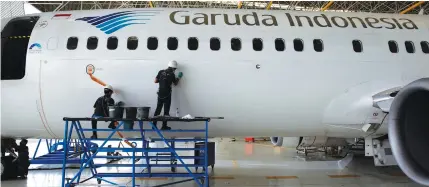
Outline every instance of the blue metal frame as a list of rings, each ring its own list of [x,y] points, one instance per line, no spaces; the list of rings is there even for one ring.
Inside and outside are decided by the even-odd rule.
[[[62,164],[63,160],[63,154],[65,154],[64,150],[64,146],[62,142],[57,139],[39,139],[36,148],[30,161],[30,164]],[[81,158],[76,158],[81,156],[80,152],[72,151],[70,151],[72,148],[79,149],[82,147],[78,142],[68,143],[69,150],[66,155],[70,157],[71,158],[68,158],[67,164],[79,164],[81,160]],[[38,156],[40,146],[43,140],[46,144],[48,151],[46,154]],[[62,149],[58,146],[63,146]]]
[[[62,187],[79,184],[94,178],[100,182],[102,181],[114,185],[119,185],[113,182],[102,178],[105,177],[132,177],[132,185],[136,187],[135,177],[188,177],[188,179],[181,181],[177,181],[162,185],[175,184],[179,182],[185,182],[193,180],[201,187],[205,186],[209,187],[208,166],[208,125],[209,119],[205,120],[204,129],[184,130],[168,130],[164,131],[159,129],[149,120],[148,123],[150,128],[144,129],[143,121],[138,121],[140,129],[120,129],[124,125],[124,121],[120,121],[118,126],[114,129],[96,129],[96,131],[110,132],[109,137],[96,140],[104,140],[94,153],[91,153],[91,139],[86,138],[84,132],[93,131],[93,129],[83,129],[79,120],[69,120],[65,119],[65,125],[63,145],[70,145],[72,134],[75,130],[78,138],[76,146],[82,147],[83,153],[79,162],[81,165],[79,171],[67,182],[65,176],[66,167],[69,157],[65,153],[63,158],[62,179]],[[120,141],[123,139],[111,137],[119,131],[129,131],[140,132],[141,137],[127,139],[129,140],[142,141],[142,147],[135,146],[131,148],[111,148],[103,147],[110,141]],[[164,137],[163,132],[167,132],[171,133],[178,132],[204,132],[204,138],[196,139],[168,139]],[[94,164],[94,158],[114,158],[118,159],[127,158],[132,158],[132,164]],[[149,148],[149,141],[146,141],[145,132],[155,132],[159,137],[152,140],[163,141],[167,146],[167,148]],[[106,166],[117,167],[132,167],[132,173],[98,173],[96,168],[101,167],[108,167]],[[184,142],[187,141],[204,141],[205,145],[204,148],[175,148],[175,142]],[[151,167],[169,167],[174,168],[178,167],[185,168],[186,173],[152,173]],[[132,152],[132,156],[96,156],[100,152],[114,152],[120,150],[127,152]],[[179,156],[176,151],[182,151],[185,150],[191,151],[200,150],[204,150],[204,156]],[[171,160],[178,160],[181,164],[170,162],[170,164],[150,164],[150,158],[167,158]],[[80,181],[82,170],[89,167],[93,176]],[[200,159],[204,158],[204,165],[200,164],[185,164],[184,160],[189,159]],[[171,156],[149,156],[150,152],[158,153],[161,152],[170,152]],[[136,173],[135,167],[147,167],[147,173]],[[204,167],[204,172],[192,172],[190,167]],[[147,164],[136,164],[136,158],[144,158]],[[64,146],[64,153],[69,152],[70,146]],[[141,157],[135,154],[141,151]],[[136,142],[131,142],[136,146]],[[204,179],[204,182],[199,180]]]

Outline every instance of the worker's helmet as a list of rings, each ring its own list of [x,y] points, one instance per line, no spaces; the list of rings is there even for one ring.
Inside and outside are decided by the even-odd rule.
[[[175,68],[177,68],[177,63],[174,59],[173,61],[170,61],[168,65],[168,67]]]
[[[105,84],[104,89],[107,89],[113,91],[113,87],[110,85],[106,85]]]

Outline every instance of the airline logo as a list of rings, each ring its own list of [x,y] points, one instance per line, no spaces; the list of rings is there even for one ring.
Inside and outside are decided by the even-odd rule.
[[[102,31],[106,34],[111,34],[119,30],[128,26],[135,25],[140,25],[148,23],[155,15],[160,13],[162,10],[135,10],[133,11],[123,11],[109,14],[101,16],[88,17],[84,17],[76,19],[76,21],[83,21],[97,28]]]
[[[30,45],[29,49],[29,53],[38,54],[40,54],[42,50],[41,44],[37,43],[34,43]]]
[[[31,50],[35,49],[39,49],[40,50],[42,48],[40,44],[38,43],[34,43],[28,48]]]
[[[302,13],[285,13],[284,16],[258,13],[254,12],[250,12],[246,14],[241,13],[229,14],[212,13],[190,12],[191,11],[178,10],[170,13],[169,17],[171,22],[178,25],[215,25],[238,26],[255,26],[276,27],[280,25],[284,25],[292,27],[310,27],[333,28],[347,28],[392,29],[405,29],[409,30],[420,29],[412,19],[397,17],[398,18],[390,17],[372,17],[332,16],[321,13],[321,14],[302,15]]]

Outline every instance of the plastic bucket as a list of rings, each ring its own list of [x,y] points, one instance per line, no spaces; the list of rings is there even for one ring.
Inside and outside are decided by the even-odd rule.
[[[110,106],[108,107],[109,111],[109,117],[112,118],[123,118],[124,110],[124,108],[123,107],[115,106]]]
[[[144,119],[149,118],[150,107],[138,107],[137,110],[137,118],[140,119]]]
[[[129,119],[135,119],[137,114],[137,108],[135,107],[127,107],[125,108],[126,118]]]

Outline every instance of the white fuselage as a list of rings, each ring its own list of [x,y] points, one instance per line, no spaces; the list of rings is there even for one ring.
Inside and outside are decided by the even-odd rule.
[[[75,20],[84,17],[101,16],[123,10],[72,11],[69,19],[51,19],[56,13],[42,13],[31,35],[29,44],[38,43],[43,47],[38,51],[28,51],[25,77],[20,80],[2,80],[1,84],[1,135],[5,137],[23,137],[48,138],[63,137],[64,127],[63,117],[90,117],[93,112],[93,104],[98,97],[103,95],[102,87],[90,79],[86,71],[87,65],[92,64],[95,68],[94,76],[113,87],[116,93],[112,96],[116,102],[123,101],[129,106],[150,106],[152,116],[156,106],[158,85],[153,82],[159,70],[165,69],[170,60],[176,60],[184,76],[178,86],[174,87],[170,115],[175,115],[177,107],[181,115],[204,116],[223,116],[225,120],[212,120],[209,125],[209,135],[213,137],[224,136],[311,136],[356,137],[365,136],[364,132],[359,129],[374,112],[371,96],[387,89],[403,86],[410,82],[429,75],[429,55],[422,52],[420,41],[429,41],[429,16],[376,14],[234,10],[202,9],[143,9],[147,11],[154,10],[154,15],[144,24],[129,25],[109,35],[89,23]],[[348,27],[340,28],[330,21],[331,27],[320,27],[314,21],[315,15],[325,26],[326,22],[321,14],[326,15],[329,21],[334,16],[344,17]],[[139,41],[137,50],[127,50],[127,39],[135,35]],[[147,50],[147,37],[158,37],[158,50]],[[79,38],[77,49],[69,51],[66,47],[69,36]],[[198,37],[199,47],[194,52],[188,49],[188,37]],[[98,47],[94,50],[87,50],[87,39],[92,36],[98,37]],[[170,36],[178,39],[178,50],[167,50],[167,40]],[[119,42],[116,50],[107,49],[107,39],[112,36],[117,37]],[[241,51],[232,51],[230,42],[233,37],[241,38]],[[219,51],[210,50],[210,40],[213,36],[220,39],[221,47]],[[263,40],[263,51],[254,51],[251,43],[255,37]],[[313,50],[313,39],[322,39],[324,48],[322,53]],[[286,45],[285,51],[277,51],[274,44],[275,38],[282,38]],[[389,52],[388,40],[397,41],[400,51],[396,54]],[[300,52],[294,51],[294,41],[297,37],[304,42],[304,50]],[[361,40],[363,47],[361,54],[353,51],[352,40]],[[414,41],[415,53],[406,53],[404,41]],[[240,25],[226,25],[224,13],[228,16],[230,22],[234,22],[236,14],[240,19]],[[172,128],[193,128],[188,124],[169,123]],[[355,18],[355,29],[347,17],[360,17],[367,28]],[[313,26],[304,17],[300,18],[302,26],[298,25],[296,16],[308,16]],[[246,25],[254,23],[253,11],[257,15],[259,25]],[[107,128],[107,123],[99,121],[99,128]],[[347,126],[354,128],[332,128],[332,125]],[[85,121],[84,126],[90,128],[90,123]],[[44,20],[47,26],[38,26]],[[292,16],[293,24],[290,19],[285,12]],[[245,14],[248,21],[242,20]]]

